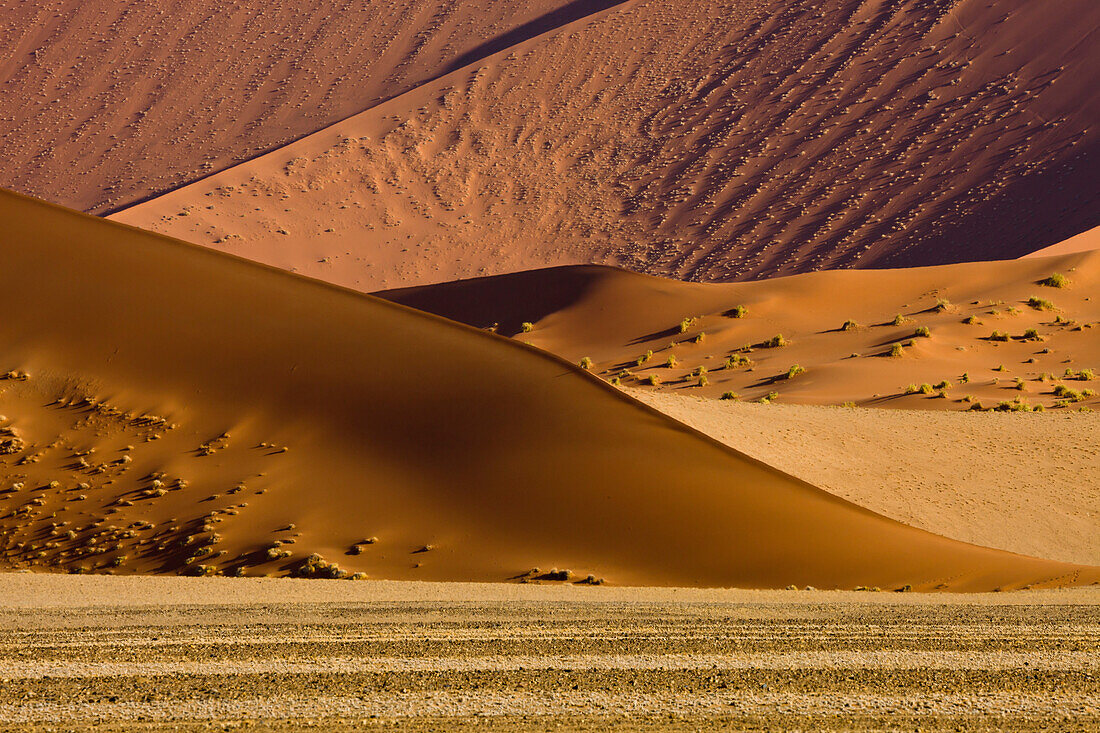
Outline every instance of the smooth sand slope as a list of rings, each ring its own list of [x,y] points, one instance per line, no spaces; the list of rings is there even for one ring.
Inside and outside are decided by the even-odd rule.
[[[1017,257],[1100,224],[1096,191],[1100,4],[1093,1],[944,0],[789,2],[785,0],[631,0],[532,38],[266,156],[117,214],[117,219],[365,291],[562,264],[595,263],[694,280],[724,281],[831,268],[903,266]]]
[[[960,540],[1040,557],[1100,565],[1100,446],[1091,436],[1100,435],[1100,413],[946,413],[939,411],[852,409],[806,405],[748,404],[644,390],[631,390],[630,395],[693,427],[752,456],[848,500],[902,522]]]
[[[417,308],[518,338],[576,363],[590,357],[594,373],[624,385],[714,397],[733,392],[737,399],[949,410],[1100,407],[1100,304],[1095,297],[1100,281],[1100,252],[1055,257],[895,270],[821,272],[749,283],[697,284],[654,278],[601,266],[564,267],[381,292],[377,295]],[[1062,287],[1040,284],[1055,274],[1063,275]]]
[[[8,731],[74,729],[199,731],[219,727],[271,730],[483,731],[914,730],[1093,730],[1100,724],[1100,663],[1094,651],[1100,640],[1097,588],[991,594],[947,594],[546,587],[495,584],[197,578],[87,577],[0,574],[1,725]]]
[[[1100,579],[1100,569],[1036,560],[947,540],[875,515],[713,442],[541,351],[399,306],[7,193],[0,201],[6,231],[2,279],[8,310],[0,332],[8,370],[2,391],[4,564],[11,567],[158,572],[333,573],[332,567],[306,559],[312,552],[373,577],[503,581],[536,567],[597,575],[620,584],[856,587],[964,590],[1091,583]]]
[[[495,0],[489,4],[448,0],[193,0],[171,3],[120,3],[107,0],[0,1],[0,9],[0,111],[0,185],[87,211],[105,212],[192,181],[316,131],[493,51],[501,41],[540,32],[576,15],[569,0]]]
[[[1087,231],[1063,241],[1024,256],[1029,258],[1036,257],[1042,257],[1096,250],[1100,249],[1100,227],[1096,227]]]

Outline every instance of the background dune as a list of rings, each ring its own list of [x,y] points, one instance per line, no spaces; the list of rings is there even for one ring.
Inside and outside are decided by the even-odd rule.
[[[489,326],[577,363],[590,357],[593,372],[624,385],[717,397],[731,391],[739,399],[821,404],[852,402],[865,406],[965,410],[977,407],[1007,409],[1098,407],[1100,384],[1100,305],[1093,296],[1100,281],[1100,252],[1055,257],[895,270],[820,272],[748,283],[699,284],[660,279],[603,267],[565,267],[382,292],[378,296],[484,328]],[[1039,284],[1055,273],[1065,276],[1064,288]]]
[[[951,541],[876,515],[719,445],[537,350],[419,312],[6,193],[0,203],[5,229],[1,282],[9,305],[0,331],[8,372],[2,384],[4,565],[15,567],[159,572],[331,573],[330,566],[303,561],[315,552],[351,570],[387,578],[503,580],[533,568],[565,568],[625,584],[766,586],[804,585],[984,589],[1100,581],[1100,569],[1037,560]]]
[[[292,0],[192,0],[169,3],[120,3],[101,0],[0,1],[0,46],[10,50],[0,62],[0,185],[79,209],[102,213],[195,180],[313,132],[490,52],[500,40],[542,31],[562,21],[561,12],[577,4],[564,0],[495,0],[491,3],[466,3],[449,0]]]
[[[904,266],[1017,257],[1100,224],[1095,203],[1097,133],[1100,5],[1090,0],[988,2],[984,0],[906,0],[902,2],[737,0],[704,3],[631,0],[533,37],[270,154],[116,215],[117,219],[367,291],[559,264],[598,263],[691,280],[725,281],[832,268]]]

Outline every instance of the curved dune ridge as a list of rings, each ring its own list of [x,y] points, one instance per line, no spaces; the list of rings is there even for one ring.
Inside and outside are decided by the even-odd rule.
[[[563,267],[379,292],[377,296],[520,339],[576,363],[588,357],[594,373],[627,386],[713,397],[834,405],[850,402],[865,406],[947,410],[994,409],[1008,410],[1100,408],[1100,304],[1094,296],[1100,283],[1100,251],[1052,257],[893,270],[820,272],[747,283],[717,284],[684,283],[598,266]],[[1043,283],[1060,274],[1059,288]]]
[[[496,0],[488,4],[444,0],[189,0],[185,3],[120,3],[101,0],[47,0],[31,3],[0,3],[0,47],[10,50],[0,64],[0,186],[96,213],[110,211],[195,180],[316,131],[495,50],[499,41],[545,30],[571,17],[569,0]]]
[[[1099,60],[1093,38],[1100,23],[1100,4],[1089,0],[1040,3],[1023,0],[906,0],[902,2],[747,0],[712,2],[632,0],[592,13],[520,42],[288,146],[114,215],[119,220],[365,291],[564,264],[595,263],[696,281],[742,280],[822,269],[910,266],[1017,257],[1100,224],[1095,204]]]
[[[548,354],[430,315],[7,193],[0,197],[4,227],[2,280],[8,306],[0,331],[8,371],[2,385],[4,490],[0,497],[5,565],[94,571],[334,574],[332,566],[305,559],[316,552],[346,569],[385,578],[504,580],[535,567],[565,569],[622,583],[765,587],[797,585],[970,590],[1100,582],[1100,569],[1039,560],[955,542],[883,518],[737,453],[647,408]]]

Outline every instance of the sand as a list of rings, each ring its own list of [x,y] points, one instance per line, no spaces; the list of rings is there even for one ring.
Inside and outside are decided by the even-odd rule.
[[[631,389],[631,396],[760,460],[788,472],[848,500],[902,522],[952,538],[1024,554],[1094,565],[1100,564],[1097,529],[1100,525],[1100,448],[1088,436],[1100,435],[1100,413],[1028,414],[1013,413],[949,414],[941,412],[741,403]]]
[[[576,363],[591,358],[593,373],[627,386],[682,394],[795,403],[961,411],[976,409],[1100,409],[1100,303],[1093,297],[1100,282],[1100,254],[1082,253],[1055,257],[896,270],[824,272],[739,284],[693,284],[649,277],[602,267],[557,268],[382,292],[378,296],[517,338]],[[1067,278],[1063,288],[1041,284],[1056,272]]]
[[[621,730],[776,729],[855,730],[891,728],[1033,730],[1083,730],[1098,725],[1096,589],[967,595],[615,588],[570,589],[476,584],[394,583],[247,579],[127,578],[0,575],[0,656],[3,660],[0,724],[11,731],[95,725],[102,730],[189,730],[224,724],[264,729],[495,730]]]
[[[528,38],[297,142],[115,215],[123,221],[361,290],[398,287],[561,264],[599,263],[689,280],[726,281],[833,268],[907,266],[1015,257],[1056,243],[1099,224],[1094,203],[1098,119],[1096,35],[1100,8],[1093,0],[928,3],[924,0],[870,4],[854,0],[795,5],[779,0],[730,0],[706,3],[631,0]]]
[[[36,3],[5,2],[0,17],[0,47],[10,50],[0,62],[0,186],[83,210],[105,213],[194,181],[313,133],[489,53],[503,40],[536,33],[563,21],[558,14],[571,3],[566,0],[497,0],[491,3],[318,0],[190,0],[185,3],[120,4],[109,0],[50,0]]]
[[[1091,583],[1100,578],[1100,569],[1030,559],[950,541],[881,517],[728,448],[642,405],[575,366],[518,342],[389,303],[92,217],[5,193],[0,210],[8,224],[2,285],[13,310],[0,328],[9,377],[0,382],[5,437],[3,513],[5,566],[73,571],[269,574],[359,572],[378,578],[439,580],[602,579],[618,584],[777,587],[796,585],[968,590]]]

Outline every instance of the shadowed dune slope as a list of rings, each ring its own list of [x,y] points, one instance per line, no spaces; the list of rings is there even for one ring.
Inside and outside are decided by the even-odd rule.
[[[611,264],[642,272],[698,281],[742,280],[822,269],[895,267],[1017,257],[1100,224],[1096,195],[1097,145],[1100,4],[1092,1],[940,0],[790,2],[786,0],[630,0],[533,37],[280,150],[117,214],[117,219],[365,291],[564,264]]]
[[[535,566],[565,568],[622,583],[765,586],[797,584],[965,589],[1084,583],[1100,580],[1100,569],[1049,562],[958,543],[885,519],[739,454],[638,403],[548,354],[426,314],[10,194],[1,195],[6,316],[0,330],[8,371],[0,398],[4,419],[3,562],[9,566],[96,570],[291,573],[315,552],[345,568],[387,578],[502,580]],[[313,562],[305,572],[331,574],[333,568]]]
[[[109,211],[192,181],[316,131],[448,71],[459,60],[470,62],[488,53],[494,40],[545,30],[568,4],[567,0],[496,0],[490,4],[447,0],[195,0],[167,3],[121,3],[102,0],[0,0],[0,47],[9,49],[0,65],[0,185],[95,213]]]
[[[1052,257],[893,270],[820,272],[748,283],[698,284],[662,279],[599,266],[563,267],[380,292],[380,297],[451,318],[517,338],[576,363],[586,356],[593,360],[593,371],[606,379],[619,378],[624,385],[717,397],[731,391],[743,399],[758,399],[777,392],[780,401],[815,404],[838,404],[849,401],[869,406],[938,409],[1057,407],[1061,409],[1100,408],[1100,305],[1094,296],[1100,283],[1100,252]],[[1062,288],[1039,284],[1056,272],[1066,278]],[[699,386],[702,366],[707,384]]]

